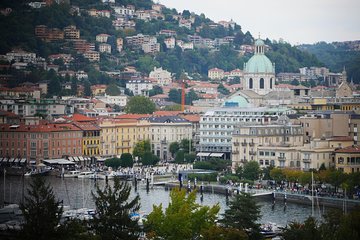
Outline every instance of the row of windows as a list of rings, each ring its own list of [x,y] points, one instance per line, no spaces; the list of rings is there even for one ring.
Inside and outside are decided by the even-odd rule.
[[[267,151],[263,152],[265,151],[259,151],[259,156],[275,156],[275,152],[271,152]]]
[[[225,138],[217,139],[211,139],[213,138],[208,139],[204,138],[206,139],[201,139],[203,143],[210,142],[210,143],[213,142],[218,142],[227,143],[231,143],[231,139],[223,139]]]
[[[224,118],[210,118],[212,117],[207,118],[203,117],[205,118],[202,118],[202,122],[246,122],[253,121],[253,122],[257,120],[259,123],[261,120],[262,119],[254,118],[246,118],[242,117]],[[250,115],[256,117],[254,116],[258,114],[242,114],[242,116],[246,115]]]
[[[264,79],[262,78],[260,78],[259,84],[259,88],[262,89],[264,89],[265,85],[264,87],[265,83],[264,85]],[[253,89],[254,88],[253,84],[254,86],[254,82],[252,78],[250,78],[249,81],[249,89]],[[274,88],[273,87],[273,81],[271,77],[270,82],[270,89]]]

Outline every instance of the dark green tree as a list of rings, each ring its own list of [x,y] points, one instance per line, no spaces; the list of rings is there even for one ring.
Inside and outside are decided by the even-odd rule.
[[[133,96],[135,97],[131,97],[127,104],[125,108],[125,112],[127,113],[144,114],[149,114],[153,113],[156,109],[155,103],[150,100],[149,98],[142,96]]]
[[[207,206],[202,206],[196,203],[196,191],[187,194],[185,190],[179,190],[175,187],[170,193],[170,202],[167,208],[163,212],[162,203],[158,206],[153,205],[153,210],[149,215],[145,224],[145,230],[149,236],[153,239],[180,240],[184,240],[201,239],[200,236],[202,232],[215,225],[216,216],[220,208],[216,205],[211,207]]]
[[[151,152],[145,152],[142,158],[141,159],[142,164],[145,166],[147,166],[156,165],[159,160],[158,156],[155,155]]]
[[[91,86],[90,82],[86,80],[85,82],[84,80],[84,96],[88,97],[92,96]]]
[[[20,209],[22,212],[24,219],[24,223],[20,232],[21,239],[37,239],[41,240],[54,239],[58,239],[62,236],[57,227],[60,223],[61,216],[63,212],[63,208],[60,201],[56,200],[55,195],[50,185],[45,183],[45,178],[41,177],[35,177],[30,184],[30,187],[27,191],[27,195],[24,202],[20,204]]]
[[[243,178],[249,180],[257,180],[259,177],[260,171],[260,167],[258,162],[254,161],[250,161],[244,164],[243,173]]]
[[[60,80],[58,76],[52,76],[48,85],[48,95],[53,96],[59,96],[61,92],[61,84]],[[54,70],[49,70],[52,71]]]
[[[199,98],[199,97],[192,88],[186,95],[185,103],[188,105],[191,105],[192,104],[194,100],[198,100]]]
[[[105,91],[107,95],[114,96],[118,96],[122,93],[121,92],[118,86],[114,83],[110,84],[109,84]]]
[[[196,158],[196,154],[193,152],[191,153],[186,153],[184,154],[184,158],[187,163],[192,163],[194,162]]]
[[[115,240],[132,239],[136,240],[139,238],[140,230],[137,220],[131,218],[131,214],[137,212],[140,208],[139,197],[138,195],[131,200],[129,198],[131,191],[131,187],[125,182],[121,181],[117,178],[115,178],[113,187],[107,184],[103,190],[97,187],[96,192],[92,192],[92,195],[95,201],[96,209],[97,213],[94,218],[90,223],[91,227],[98,236],[103,240]]]
[[[182,139],[180,143],[180,147],[184,152],[188,153],[194,150],[194,145],[191,140],[187,139]]]
[[[144,156],[145,152],[151,152],[151,148],[150,141],[148,140],[144,140],[136,143],[133,152],[133,156],[141,158]]]
[[[185,159],[184,158],[184,150],[180,150],[178,151],[177,152],[175,158],[175,163],[181,164],[184,163]]]
[[[234,228],[245,231],[246,230],[248,235],[250,239],[261,239],[260,231],[260,227],[257,222],[260,218],[260,209],[251,195],[247,193],[240,193],[242,194],[235,195],[229,204],[229,208],[225,210],[225,212],[223,215],[223,219],[220,220],[220,223],[225,227],[229,227]]]
[[[289,240],[304,240],[302,239],[316,240],[323,239],[319,230],[318,225],[316,221],[313,217],[309,217],[303,224],[295,222],[290,223],[285,229],[284,227],[283,233],[284,239]]]
[[[173,157],[180,148],[180,146],[178,142],[172,142],[171,144],[170,142],[169,150],[171,153]]]
[[[149,92],[149,97],[159,94],[162,94],[163,93],[163,89],[159,86],[155,85]]]
[[[72,77],[71,82],[71,94],[75,96],[77,95],[78,85],[77,86],[77,81],[76,77]]]
[[[124,167],[133,167],[134,162],[133,159],[132,155],[129,153],[122,153],[120,158],[121,162],[121,166]]]
[[[181,102],[181,90],[177,89],[172,89],[169,91],[168,98],[169,96],[169,101],[170,101],[180,104]]]
[[[227,88],[226,89],[222,83],[220,85],[219,83],[218,89],[217,87],[218,92],[224,95],[229,95],[230,93],[230,92]]]
[[[233,228],[226,228],[218,226],[214,226],[202,232],[202,236],[203,236],[202,240],[248,240],[248,237],[245,231]]]
[[[115,158],[106,159],[104,163],[106,165],[104,166],[110,167],[114,169],[119,169],[117,168],[121,167],[121,165],[122,163],[120,158],[119,158],[113,157]]]
[[[146,55],[139,57],[138,62],[137,60],[136,66],[140,72],[145,72],[143,73],[149,74],[154,68],[155,67],[159,67],[159,63],[150,56]]]

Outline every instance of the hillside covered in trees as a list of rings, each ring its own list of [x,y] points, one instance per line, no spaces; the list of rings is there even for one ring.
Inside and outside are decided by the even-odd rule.
[[[71,41],[59,41],[47,42],[35,37],[34,29],[38,25],[45,25],[50,28],[63,29],[69,25],[73,25],[80,30],[81,38],[98,45],[95,41],[95,36],[99,34],[109,34],[110,36],[107,42],[116,49],[116,38],[124,38],[124,49],[120,52],[112,50],[111,54],[101,53],[101,58],[95,69],[102,71],[122,70],[127,66],[135,66],[142,74],[146,75],[155,67],[162,67],[175,74],[176,79],[185,72],[194,79],[207,79],[208,69],[216,67],[228,71],[238,68],[242,69],[244,64],[253,54],[240,51],[242,45],[253,45],[254,39],[250,32],[243,32],[241,26],[236,22],[233,27],[227,28],[214,22],[203,14],[197,15],[186,10],[180,13],[176,9],[162,8],[161,12],[164,17],[145,21],[137,18],[133,19],[136,25],[133,29],[117,29],[113,26],[114,16],[106,17],[92,17],[86,11],[95,8],[99,10],[112,10],[112,5],[103,3],[99,0],[73,0],[36,9],[30,8],[27,0],[17,1],[5,0],[0,3],[0,9],[9,8],[13,9],[9,15],[0,15],[0,28],[2,32],[0,36],[0,54],[5,54],[15,48],[19,48],[31,52],[35,52],[38,56],[46,58],[52,54],[64,53],[74,55],[75,61],[68,66],[60,65],[60,70],[68,69],[73,70],[84,70],[89,73],[91,84],[102,83],[101,76],[93,67],[89,67],[90,62],[72,48]],[[270,47],[266,54],[275,64],[277,72],[297,72],[300,67],[320,66],[324,65],[331,67],[341,65],[341,58],[337,59],[335,63],[329,63],[327,57],[322,57],[314,51],[303,51],[287,43],[280,43],[266,39],[265,43]],[[189,41],[189,36],[199,36],[204,39],[215,40],[225,38],[230,36],[232,40],[230,44],[220,45],[214,48],[198,47],[192,49],[184,50],[177,46],[173,48],[167,48],[164,42],[165,36],[158,33],[164,29],[176,32],[176,41]],[[140,49],[134,49],[129,47],[126,42],[126,37],[137,34],[155,36],[160,44],[160,51],[156,53],[146,54]],[[115,5],[122,6],[133,5],[137,9],[148,10],[152,8],[153,2],[149,0],[118,0]],[[176,15],[184,19],[194,21],[190,28],[180,27]],[[75,5],[80,9],[80,14],[75,14],[71,11]]]
[[[338,43],[340,42],[331,43],[321,42],[314,44],[301,45],[299,48],[309,53],[314,55],[327,67],[334,72],[341,72],[345,66],[348,76],[348,78],[353,80],[356,83],[360,83],[360,53],[359,49],[354,49],[353,46],[355,45],[359,45],[359,41],[355,41],[351,42]]]

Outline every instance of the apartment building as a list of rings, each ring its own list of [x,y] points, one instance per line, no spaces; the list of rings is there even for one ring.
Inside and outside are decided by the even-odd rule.
[[[360,172],[360,147],[357,145],[353,145],[341,149],[337,149],[335,152],[335,162],[336,168],[344,172],[345,173],[349,173]]]
[[[288,114],[292,111],[286,108],[272,108],[262,107],[258,108],[244,107],[239,99],[236,105],[238,107],[223,107],[210,110],[201,116],[200,121],[200,142],[197,151],[207,153],[215,152],[216,153],[223,153],[228,160],[230,158],[232,147],[232,135],[236,127],[242,124],[248,123],[259,124],[264,124],[276,120],[279,116]],[[235,102],[231,102],[232,105]]]
[[[149,139],[149,124],[147,120],[142,120],[135,118],[126,119],[125,116],[119,116],[113,119],[101,119],[97,122],[102,130],[101,135],[101,156],[116,156],[120,157],[122,153],[133,153],[134,146],[140,141]]]
[[[33,161],[38,164],[45,159],[50,159],[61,158],[65,156],[78,156],[82,154],[82,130],[72,124],[66,123],[56,124],[44,123],[37,125],[14,125],[4,124],[0,125],[0,156],[10,158],[25,158],[29,161]]]
[[[170,144],[173,142],[179,142],[183,139],[192,140],[192,123],[185,119],[181,117],[177,116],[153,116],[146,119],[150,122],[149,135],[153,153],[157,155],[161,160],[169,160],[171,156],[169,149]]]
[[[135,96],[140,95],[147,96],[149,90],[153,89],[153,85],[151,81],[145,80],[131,80],[126,83],[126,88],[133,92],[133,93]]]

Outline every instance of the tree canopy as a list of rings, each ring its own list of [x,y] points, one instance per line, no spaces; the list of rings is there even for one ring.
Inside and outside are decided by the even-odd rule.
[[[251,195],[247,193],[242,193],[234,196],[231,200],[229,204],[229,208],[225,210],[225,212],[223,215],[223,219],[220,220],[220,222],[223,226],[238,229],[243,231],[247,230],[250,239],[259,239],[260,233],[260,227],[257,222],[260,218],[260,209]]]
[[[52,189],[49,184],[46,184],[45,179],[41,177],[35,177],[30,184],[30,187],[27,191],[27,195],[24,202],[20,204],[20,209],[24,217],[24,223],[21,230],[21,239],[37,239],[41,240],[52,239],[59,239],[62,234],[57,227],[59,225],[61,217],[63,212],[63,208],[60,201],[56,199]]]
[[[185,190],[173,189],[170,193],[170,203],[164,212],[161,204],[158,206],[153,205],[153,211],[149,214],[145,224],[145,229],[149,238],[156,239],[176,240],[181,239],[185,240],[198,239],[202,231],[204,231],[215,225],[215,220],[220,208],[216,205],[211,207],[207,206],[202,206],[196,203],[196,192],[192,192],[187,195]]]
[[[133,96],[135,97],[131,97],[127,104],[125,108],[125,112],[127,113],[140,114],[151,114],[155,111],[156,107],[154,102],[152,102],[149,98],[142,96]]]
[[[151,147],[150,142],[149,140],[143,140],[136,143],[133,152],[133,156],[139,157],[142,158],[146,152],[150,152],[151,151]]]
[[[114,83],[110,84],[109,84],[106,89],[105,91],[107,95],[114,96],[118,96],[122,93],[121,92],[118,86]]]
[[[137,213],[140,208],[139,200],[139,196],[135,196],[133,199],[129,199],[131,188],[127,182],[121,181],[117,178],[115,178],[113,187],[107,184],[103,190],[97,187],[96,192],[92,194],[95,201],[96,209],[97,213],[94,218],[90,223],[91,227],[100,238],[104,240],[129,239],[137,240],[139,238],[140,230],[137,220],[131,218],[131,214]]]

